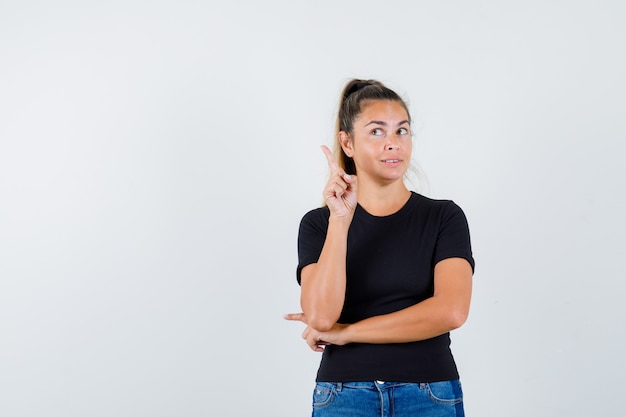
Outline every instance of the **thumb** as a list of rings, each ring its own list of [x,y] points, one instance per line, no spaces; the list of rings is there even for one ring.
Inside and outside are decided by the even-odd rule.
[[[345,180],[350,186],[354,191],[356,191],[358,187],[358,179],[356,174],[345,174],[344,177]]]

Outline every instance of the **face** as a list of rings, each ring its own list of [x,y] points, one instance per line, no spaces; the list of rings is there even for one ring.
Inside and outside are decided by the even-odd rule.
[[[409,167],[412,149],[412,139],[410,131],[409,116],[401,103],[389,100],[377,100],[363,103],[361,114],[354,120],[352,136],[344,132],[340,132],[340,139],[344,152],[354,160],[359,178],[365,177],[382,184],[387,184],[402,178]]]

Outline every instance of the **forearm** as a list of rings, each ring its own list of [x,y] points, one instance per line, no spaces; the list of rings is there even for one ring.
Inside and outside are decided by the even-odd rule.
[[[466,321],[468,309],[454,303],[432,297],[420,303],[392,313],[373,317],[348,325],[343,329],[344,333],[345,343],[370,343],[374,344],[397,343],[403,343],[423,340],[435,337],[460,327]]]
[[[306,267],[302,272],[301,285],[301,306],[310,326],[320,330],[328,330],[338,320],[344,304],[346,287],[346,269],[347,235],[350,222],[344,219],[336,219],[330,218],[326,239],[317,263]]]
[[[342,328],[343,338],[342,342],[349,343],[353,342],[370,343],[402,343],[423,340],[435,337],[460,327],[466,320],[469,312],[472,288],[472,270],[470,264],[463,258],[450,258],[439,262],[435,267],[434,274],[434,295],[426,300],[401,310],[388,314],[372,317],[347,326]]]

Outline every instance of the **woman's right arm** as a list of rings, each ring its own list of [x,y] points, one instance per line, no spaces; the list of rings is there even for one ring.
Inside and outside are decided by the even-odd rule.
[[[338,320],[344,304],[346,284],[346,265],[347,233],[350,223],[341,219],[334,219],[330,217],[326,239],[318,262],[304,267],[301,272],[301,308],[307,320],[308,325],[320,331],[328,331]]]
[[[321,147],[326,156],[331,173],[330,177],[324,189],[323,195],[330,210],[329,224],[325,241],[318,261],[303,268],[301,272],[301,306],[308,325],[317,330],[322,331],[330,330],[340,317],[345,298],[346,280],[346,268],[347,236],[357,202],[357,178],[353,175],[347,175],[337,164],[330,150],[326,146]]]

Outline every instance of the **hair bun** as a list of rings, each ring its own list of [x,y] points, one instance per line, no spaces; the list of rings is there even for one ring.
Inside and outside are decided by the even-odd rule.
[[[348,88],[344,97],[344,99],[346,98],[357,91],[358,91],[368,86],[372,85],[372,83],[371,82],[363,81],[358,81],[360,82],[356,82],[349,87],[351,88]]]

